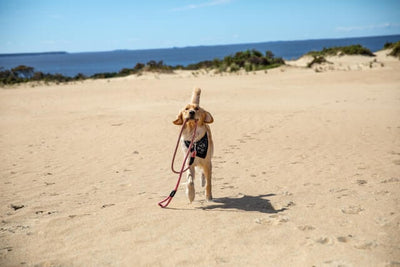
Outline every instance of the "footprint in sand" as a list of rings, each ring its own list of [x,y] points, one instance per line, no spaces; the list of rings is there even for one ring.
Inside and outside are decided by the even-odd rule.
[[[73,214],[68,216],[70,219],[78,218],[86,216],[90,216],[92,214],[87,213],[86,214],[82,214],[78,215]]]
[[[386,267],[400,267],[400,261],[392,261],[388,262],[385,266]]]
[[[400,160],[393,160],[393,163],[396,165],[400,165]]]
[[[316,242],[317,243],[325,245],[333,245],[335,242],[333,238],[329,237],[321,237],[317,239]]]
[[[254,221],[255,223],[263,225],[281,225],[281,224],[289,222],[289,217],[284,215],[279,215],[275,214],[270,216],[268,217],[270,218],[256,218]]]
[[[337,237],[337,241],[343,243],[349,243],[347,242],[351,241],[352,235],[347,235],[349,236],[341,236]]]
[[[111,233],[115,234],[123,232],[128,232],[132,231],[132,226],[130,225],[122,225],[124,226],[120,226],[115,228],[111,230]]]
[[[4,251],[11,252],[13,249],[13,247],[9,246],[1,248],[0,247],[0,251]]]
[[[380,226],[386,226],[389,222],[390,221],[386,218],[382,217],[379,217],[375,218],[375,223],[379,225]]]
[[[316,228],[310,225],[301,225],[303,226],[298,226],[298,229],[302,231],[311,231],[315,229]]]
[[[391,151],[388,153],[392,155],[396,155],[400,156],[400,152],[392,151]],[[399,128],[399,127],[398,126],[398,128]]]
[[[220,189],[233,189],[237,188],[237,187],[230,185],[228,184],[230,183],[224,183],[223,186],[220,187]]]
[[[105,208],[110,207],[116,205],[114,204],[110,203],[112,204],[105,204],[101,207],[102,209]]]
[[[355,182],[359,185],[363,185],[367,184],[367,181],[365,180],[358,180]]]
[[[344,267],[348,267],[353,266],[353,265],[346,262],[342,260],[328,260],[330,261],[325,261],[322,266],[330,266],[339,267],[337,266]]]
[[[229,149],[223,149],[224,154],[234,154],[232,153],[234,152]]]
[[[395,183],[400,182],[400,179],[398,178],[393,178],[395,177],[381,181],[381,183]]]
[[[26,230],[30,229],[30,226],[24,225],[11,225],[9,226],[0,228],[0,232],[8,232],[13,233],[26,231]]]
[[[21,204],[11,204],[10,207],[14,210],[16,211],[17,210],[24,208],[25,206]]]
[[[230,145],[228,146],[232,149],[239,149],[237,145]]]
[[[359,242],[358,244],[354,245],[355,248],[363,250],[367,250],[377,247],[378,245],[375,240],[373,241],[367,241]]]
[[[365,210],[362,207],[358,206],[349,206],[341,209],[342,213],[346,214],[350,214],[354,215],[358,214],[363,211]]]

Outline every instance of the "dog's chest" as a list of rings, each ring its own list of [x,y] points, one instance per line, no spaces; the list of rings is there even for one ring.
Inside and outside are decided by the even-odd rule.
[[[207,132],[206,132],[204,136],[199,140],[195,142],[194,143],[192,149],[192,150],[196,151],[196,157],[205,158],[206,158],[208,149],[208,144],[209,144]],[[185,143],[186,148],[189,148],[191,141],[189,140],[184,140],[184,145]]]

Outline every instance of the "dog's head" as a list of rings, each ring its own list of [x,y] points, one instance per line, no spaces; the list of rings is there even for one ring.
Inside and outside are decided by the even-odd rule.
[[[186,119],[191,120],[196,120],[198,121],[198,125],[201,125],[205,123],[212,123],[214,120],[211,114],[199,106],[200,96],[201,90],[197,87],[193,92],[192,99],[191,103],[186,105],[180,112],[177,117],[177,119],[172,122],[176,125],[182,125],[183,123]]]

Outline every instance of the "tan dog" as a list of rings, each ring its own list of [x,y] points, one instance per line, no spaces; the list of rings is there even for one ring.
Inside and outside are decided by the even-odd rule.
[[[208,124],[212,123],[214,120],[211,114],[203,109],[199,105],[201,89],[197,88],[193,92],[191,103],[185,106],[179,113],[177,119],[172,122],[176,125],[182,125],[185,120],[189,119],[184,127],[181,139],[182,150],[186,156],[191,138],[192,138],[195,125],[195,120],[197,120],[197,128],[194,142],[194,146],[196,151],[196,156],[193,162],[190,166],[188,175],[187,176],[186,193],[191,203],[195,197],[194,181],[195,177],[195,167],[200,167],[202,170],[202,186],[206,185],[205,196],[207,201],[212,201],[211,184],[212,165],[211,160],[213,153],[213,144],[211,132]]]

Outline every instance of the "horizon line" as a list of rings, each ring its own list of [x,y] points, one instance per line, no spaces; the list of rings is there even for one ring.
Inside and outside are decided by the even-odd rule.
[[[192,48],[203,47],[211,47],[236,45],[257,44],[267,43],[288,42],[299,42],[303,41],[326,40],[334,40],[347,39],[366,38],[383,37],[396,36],[400,36],[400,32],[396,34],[384,35],[360,36],[347,37],[327,38],[312,38],[308,39],[286,40],[262,41],[258,42],[238,43],[220,44],[200,45],[176,46],[170,47],[148,48],[140,48],[138,49],[124,48],[109,50],[87,51],[79,51],[75,52],[63,51],[60,50],[56,51],[27,52],[0,53],[0,56],[8,56],[28,54],[45,54],[58,53],[62,54],[66,53],[68,54],[91,53],[113,52],[124,51],[138,51],[157,50],[180,49]]]

